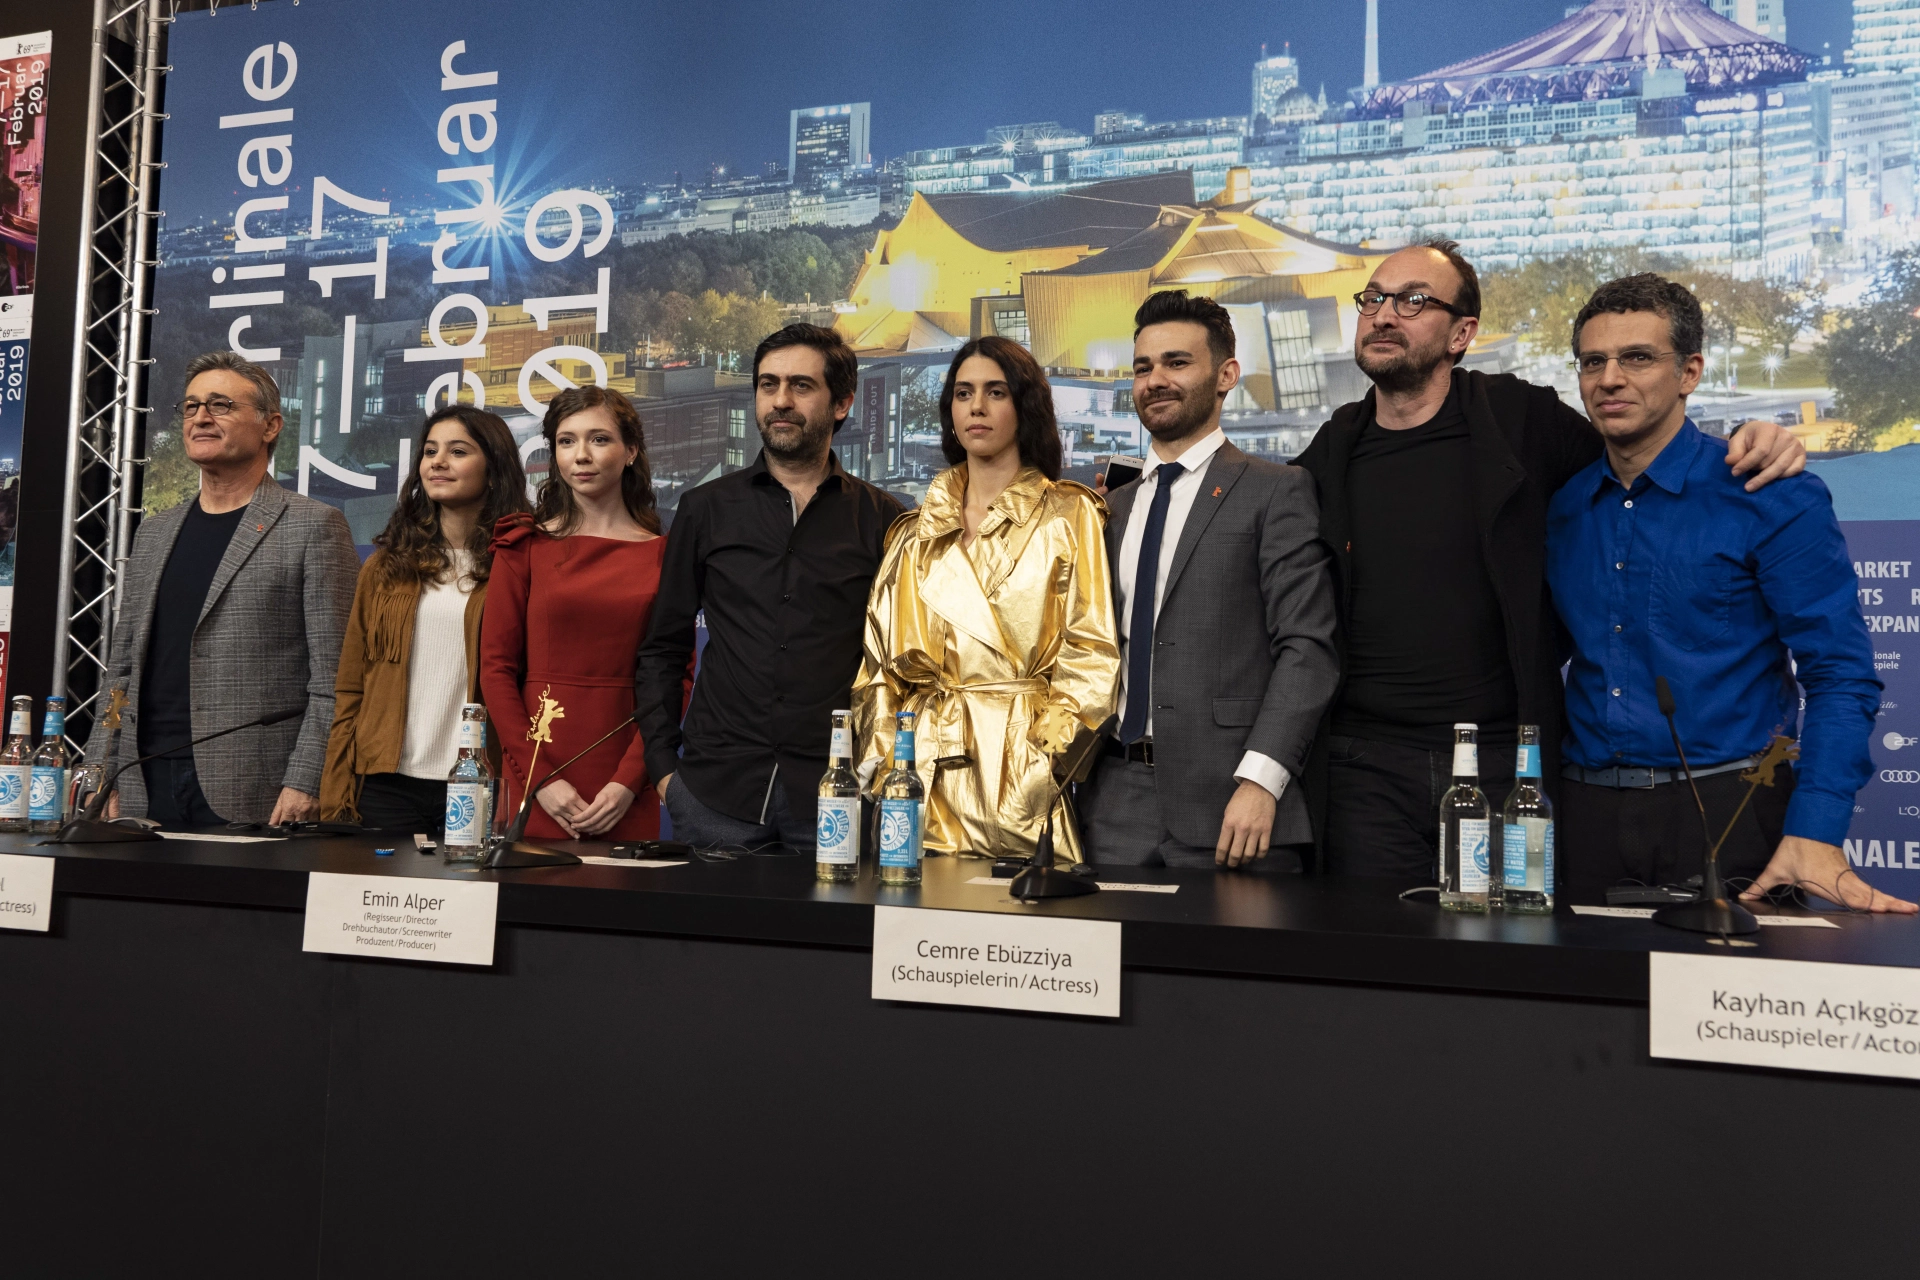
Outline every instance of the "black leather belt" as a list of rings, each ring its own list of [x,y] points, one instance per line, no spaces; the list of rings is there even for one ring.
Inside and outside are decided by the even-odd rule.
[[[1567,763],[1562,770],[1562,777],[1589,785],[1623,789],[1644,789],[1684,780],[1685,776],[1679,769],[1626,766],[1619,766],[1595,770]],[[1761,756],[1757,754],[1735,761],[1693,769],[1693,777],[1698,778],[1750,768],[1760,760]]]
[[[1153,743],[1151,738],[1145,738],[1130,744],[1124,744],[1113,738],[1108,738],[1104,754],[1125,760],[1137,762],[1152,766],[1154,762],[1153,755]]]

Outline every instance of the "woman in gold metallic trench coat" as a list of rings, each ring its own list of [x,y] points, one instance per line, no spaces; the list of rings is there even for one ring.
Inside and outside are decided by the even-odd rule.
[[[860,773],[872,792],[890,768],[897,711],[917,712],[916,766],[927,793],[923,848],[931,854],[1030,855],[1048,815],[1053,763],[1082,728],[1095,729],[1115,710],[1120,656],[1104,540],[1105,505],[1089,488],[1058,478],[1061,450],[1045,374],[1024,349],[1004,338],[986,336],[961,349],[949,370],[941,399],[944,451],[952,466],[934,479],[921,507],[897,520],[870,597],[862,668],[855,684],[855,725],[862,745]],[[1079,840],[1062,801],[1053,806],[1056,854],[1078,862]]]

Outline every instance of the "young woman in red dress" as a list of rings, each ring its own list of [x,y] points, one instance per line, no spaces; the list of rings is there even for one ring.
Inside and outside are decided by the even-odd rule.
[[[481,688],[506,761],[502,805],[509,814],[520,804],[531,771],[541,776],[632,715],[636,656],[656,598],[664,546],[639,416],[626,397],[594,386],[565,390],[551,401],[542,426],[551,462],[532,514],[503,518],[495,527],[492,577],[480,642]],[[532,838],[657,839],[660,811],[637,729],[615,735],[537,791],[526,833]],[[565,712],[550,721],[552,741],[540,748],[537,765],[528,733],[545,695]]]

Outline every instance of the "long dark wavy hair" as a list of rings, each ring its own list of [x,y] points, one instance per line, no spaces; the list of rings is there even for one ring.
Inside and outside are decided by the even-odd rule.
[[[444,420],[458,420],[479,447],[485,461],[486,486],[481,513],[464,547],[472,556],[472,579],[476,584],[488,581],[491,564],[490,543],[495,523],[503,517],[528,511],[525,473],[509,427],[497,414],[456,402],[426,417],[413,449],[414,466],[404,482],[388,525],[373,541],[381,551],[380,570],[384,586],[425,585],[443,579],[453,565],[441,531],[439,506],[426,495],[418,464],[432,429]]]
[[[956,354],[948,370],[940,398],[941,442],[944,458],[953,466],[965,462],[968,456],[955,431],[952,409],[957,372],[968,359],[978,354],[993,361],[1000,367],[1011,393],[1018,423],[1016,441],[1022,463],[1039,469],[1050,480],[1059,480],[1063,456],[1049,383],[1042,369],[1027,350],[1006,337],[990,335],[968,341]]]
[[[623,470],[621,491],[626,510],[640,527],[657,535],[664,529],[658,513],[641,419],[631,402],[623,395],[590,385],[564,390],[549,403],[542,427],[549,458],[549,473],[538,492],[534,513],[537,523],[559,537],[573,532],[582,518],[576,498],[558,470],[556,439],[561,422],[586,410],[604,407],[617,423],[624,443],[636,447],[636,459]]]

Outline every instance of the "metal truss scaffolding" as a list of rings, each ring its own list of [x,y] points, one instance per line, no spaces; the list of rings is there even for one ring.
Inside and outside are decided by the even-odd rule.
[[[87,120],[88,143],[79,229],[80,249],[62,515],[64,536],[59,566],[60,605],[55,618],[53,692],[68,696],[67,735],[76,746],[84,742],[103,683],[137,506],[145,416],[146,372],[156,217],[158,103],[171,7],[163,0],[95,0]]]

